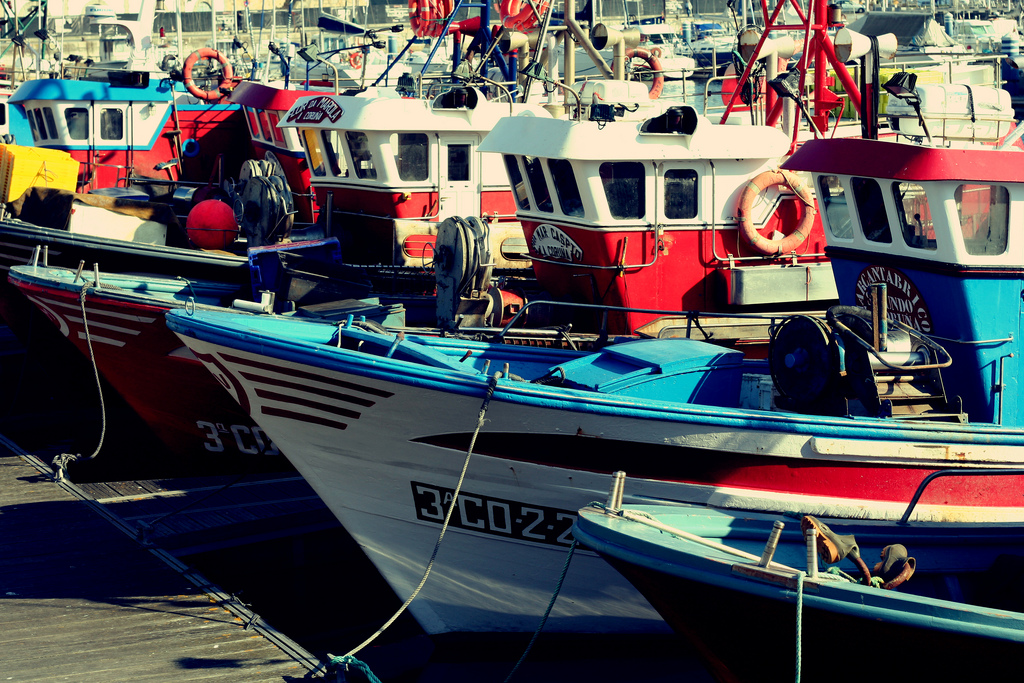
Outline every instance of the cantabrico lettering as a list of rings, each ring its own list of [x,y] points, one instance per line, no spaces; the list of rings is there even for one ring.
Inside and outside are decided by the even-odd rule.
[[[916,285],[903,273],[897,269],[878,265],[865,268],[858,277],[855,286],[855,298],[858,305],[870,308],[870,285],[882,283],[886,285],[888,317],[925,333],[933,332],[933,322],[928,307]]]

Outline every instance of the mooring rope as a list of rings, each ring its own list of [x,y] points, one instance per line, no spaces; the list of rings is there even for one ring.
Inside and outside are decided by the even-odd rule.
[[[796,577],[797,584],[796,589],[797,594],[796,599],[796,650],[795,673],[795,683],[800,683],[802,670],[802,623],[803,589],[805,572],[799,571]]]
[[[83,285],[79,295],[85,337],[93,370],[100,402],[101,420],[101,432],[98,444],[92,454],[84,458],[79,454],[63,453],[54,457],[51,464],[55,470],[54,477],[55,481],[60,482],[64,480],[67,467],[73,462],[86,461],[95,458],[101,450],[105,436],[106,428],[106,412],[102,386],[89,331],[85,303],[87,296],[87,288]]]
[[[504,683],[508,683],[513,677],[530,652],[536,641],[542,631],[551,612],[562,587],[574,552],[578,545],[578,541],[574,539],[570,547],[554,592],[538,626],[524,652],[506,678]]]
[[[332,661],[351,657],[371,643],[389,628],[406,609],[424,586],[431,571],[438,552],[456,506],[456,502],[465,478],[478,435],[484,423],[487,411],[498,381],[502,376],[504,372],[498,371],[490,378],[483,402],[479,411],[477,422],[466,456],[464,463],[439,535],[422,577],[419,583],[412,593],[391,617],[372,635],[340,658],[335,657]]]

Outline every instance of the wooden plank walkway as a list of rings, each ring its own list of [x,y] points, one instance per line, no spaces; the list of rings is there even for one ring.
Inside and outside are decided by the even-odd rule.
[[[121,681],[293,681],[308,678],[319,662],[309,653],[164,551],[145,547],[133,538],[134,529],[76,491],[77,486],[54,483],[45,462],[17,453],[17,447],[0,436],[0,680],[100,682]]]
[[[261,473],[238,476],[197,477],[113,482],[79,483],[78,488],[128,525],[138,528],[141,540],[154,544],[179,557],[202,552],[339,527],[338,521],[302,477],[293,472],[283,473]]]

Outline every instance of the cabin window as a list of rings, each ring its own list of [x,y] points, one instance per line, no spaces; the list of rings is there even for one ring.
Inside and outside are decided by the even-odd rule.
[[[549,171],[553,181],[561,210],[565,215],[583,217],[585,213],[579,189],[576,181],[571,163],[567,159],[548,160]]]
[[[310,169],[313,176],[326,176],[326,168],[324,162],[324,158],[319,141],[319,137],[316,130],[310,129],[303,129],[302,133],[304,140],[306,149],[309,159]]]
[[[322,130],[321,135],[323,147],[323,154],[331,170],[331,173],[336,177],[349,177],[348,166],[344,154],[339,132],[334,130]]]
[[[57,139],[57,128],[53,112],[48,106],[47,108],[42,109],[44,120],[46,124],[46,130],[50,138]]]
[[[960,219],[961,229],[966,250],[970,255],[999,255],[1006,252],[1008,231],[1009,199],[1007,188],[995,185],[963,184],[956,189],[954,196]]]
[[[104,108],[101,110],[100,125],[100,138],[103,140],[121,140],[123,137],[124,128],[123,124],[124,114],[120,109],[110,108]]]
[[[34,141],[38,141],[41,139],[33,112],[30,109],[27,113],[27,117],[30,127]]]
[[[269,141],[273,139],[269,120],[266,111],[260,110],[259,113],[259,119],[262,135],[264,139]]]
[[[936,250],[936,242],[932,217],[925,190],[922,186],[915,183],[893,183],[894,197],[905,243],[911,248]]]
[[[846,196],[845,191],[838,177],[830,175],[824,175],[819,178],[819,187],[818,198],[823,207],[829,231],[835,237],[841,239],[852,239],[853,235],[852,221]]]
[[[429,137],[424,133],[400,133],[392,135],[391,140],[392,148],[396,151],[395,157],[399,178],[404,181],[426,181],[429,177]]]
[[[280,118],[277,112],[267,112],[267,115],[273,139],[277,142],[283,144],[284,142],[284,138],[283,133],[279,127]]]
[[[642,162],[605,162],[600,165],[599,172],[612,216],[617,219],[638,219],[644,217],[646,204],[645,195],[645,169]]]
[[[671,169],[664,172],[664,210],[666,219],[691,219],[696,217],[698,205],[697,196],[698,184],[696,171],[691,169]]]
[[[0,126],[7,124],[7,106],[4,102],[4,104],[0,104]]]
[[[372,154],[370,150],[367,137],[364,133],[356,131],[346,131],[346,137],[356,176],[361,179],[377,179],[377,174],[373,163]]]
[[[543,172],[540,158],[535,157],[525,156],[524,158],[527,177],[529,184],[540,211],[551,213],[553,212],[553,206],[550,194]]]
[[[70,139],[75,140],[87,140],[89,136],[89,114],[87,109],[83,108],[69,107],[64,112]]]
[[[504,160],[510,183],[517,201],[519,208],[526,210],[531,209],[525,182],[516,157],[512,155],[504,155]]]
[[[245,110],[247,117],[250,130],[253,137],[258,139],[260,136],[260,131],[256,113],[253,109],[246,107]]]
[[[870,241],[881,243],[892,243],[892,238],[882,192],[877,182],[873,179],[853,177],[851,181],[852,188],[857,210],[864,236]]]
[[[447,144],[448,170],[448,180],[465,182],[470,180],[470,164],[471,146],[468,144]]]
[[[35,124],[40,139],[45,140],[49,138],[47,132],[40,109],[35,109],[30,112],[29,117],[34,119]]]

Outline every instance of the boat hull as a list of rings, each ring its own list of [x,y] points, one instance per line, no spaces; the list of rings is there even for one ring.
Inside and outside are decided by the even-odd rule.
[[[123,296],[106,296],[103,291],[90,288],[84,304],[84,318],[78,287],[48,286],[45,279],[14,274],[10,281],[80,353],[86,364],[93,358],[100,373],[162,442],[179,464],[192,464],[194,471],[253,471],[278,470],[289,465],[276,446],[167,328],[163,319],[168,309],[185,307],[185,300],[171,301],[159,306],[151,296],[147,303],[129,301]],[[45,274],[53,269],[39,269]]]
[[[17,289],[7,285],[7,275],[11,266],[29,264],[36,246],[46,249],[45,261],[49,265],[76,269],[82,262],[90,271],[95,263],[105,272],[144,273],[178,276],[191,280],[200,279],[247,285],[251,276],[246,256],[184,247],[164,246],[84,235],[37,226],[17,221],[0,221],[0,272],[3,282],[0,286],[0,315],[20,339],[27,339],[29,324],[28,313],[31,309]]]
[[[1021,537],[1016,528],[980,525],[913,525],[879,524],[854,534],[869,567],[883,544],[901,541],[916,560],[917,572],[898,589],[886,590],[841,581],[806,578],[798,586],[793,569],[767,570],[756,566],[773,522],[768,515],[738,517],[692,507],[643,506],[627,510],[625,517],[589,508],[582,510],[574,532],[582,544],[595,549],[644,594],[675,631],[692,642],[710,672],[720,681],[792,681],[799,671],[806,680],[862,681],[866,671],[904,670],[924,680],[973,680],[981,667],[997,676],[1011,676],[1024,649],[1024,620],[1020,613],[1006,610],[1021,603],[985,590],[985,585],[1010,583],[1015,572],[999,562],[1021,549]],[[788,520],[773,561],[787,567],[805,567],[803,542],[796,522]],[[650,527],[627,516],[635,512],[679,532]],[[750,559],[738,559],[715,544],[750,553]],[[839,534],[857,530],[857,522],[832,527]],[[839,566],[840,570],[856,572],[846,559]],[[975,598],[976,604],[962,602],[964,594]],[[1001,603],[1001,608],[976,606]]]
[[[825,440],[836,452],[812,456],[813,434],[777,433],[748,419],[746,426],[726,409],[707,408],[674,414],[656,401],[626,400],[586,392],[560,396],[540,384],[502,382],[487,403],[487,375],[404,368],[401,377],[384,358],[307,347],[309,340],[262,334],[275,321],[251,317],[243,334],[230,340],[204,321],[171,314],[169,324],[291,460],[362,547],[403,600],[419,583],[472,447],[459,498],[431,576],[410,609],[429,633],[463,630],[533,631],[548,602],[571,542],[568,531],[579,505],[605,498],[616,469],[631,472],[630,496],[645,500],[730,504],[757,509],[838,510],[856,516],[900,517],[916,485],[928,473],[945,465],[930,455],[913,464],[909,447],[899,461],[878,462],[880,446],[852,424],[847,435],[862,433],[874,459],[849,452],[855,441]],[[624,632],[662,627],[646,603],[626,590],[596,558],[585,554],[574,559],[546,630]],[[1015,477],[979,477],[927,490],[916,514],[939,518],[1021,516]]]

